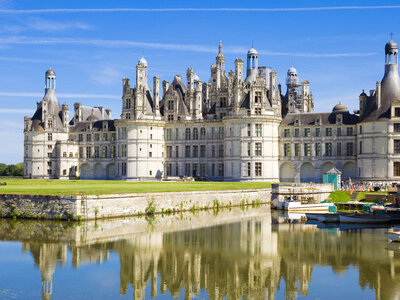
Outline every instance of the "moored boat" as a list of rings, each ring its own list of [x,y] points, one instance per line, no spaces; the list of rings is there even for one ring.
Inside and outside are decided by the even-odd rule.
[[[391,221],[391,217],[388,215],[380,215],[360,214],[354,214],[344,215],[340,214],[339,217],[340,223],[369,223],[373,224],[382,223],[388,223]]]
[[[315,203],[309,203],[311,204],[293,201],[288,201],[283,204],[284,210],[291,211],[296,211],[300,212],[305,211],[311,211],[332,212],[336,212],[336,206],[332,203],[327,202]]]
[[[318,215],[318,219],[320,222],[329,223],[339,223],[339,214],[337,213],[327,213],[323,214],[322,213],[319,217]]]
[[[386,233],[385,232],[386,237],[392,241],[397,242],[399,242],[400,240],[400,231],[390,231]]]
[[[322,212],[306,212],[305,215],[308,221],[309,220],[318,220],[318,216],[326,213]]]

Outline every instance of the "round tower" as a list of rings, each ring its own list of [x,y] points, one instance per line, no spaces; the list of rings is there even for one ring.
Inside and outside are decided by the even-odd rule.
[[[248,51],[247,56],[247,70],[246,81],[253,81],[255,78],[257,74],[258,64],[258,52],[253,48],[252,48]]]
[[[292,65],[287,72],[286,83],[287,85],[296,86],[298,85],[298,76],[297,71]]]
[[[377,108],[382,110],[386,112],[390,107],[392,101],[400,99],[400,79],[398,71],[398,45],[395,41],[391,40],[385,45],[385,73],[381,83],[381,94],[379,103],[377,103]]]
[[[45,89],[55,89],[56,87],[56,75],[54,71],[51,67],[46,71],[45,76]]]

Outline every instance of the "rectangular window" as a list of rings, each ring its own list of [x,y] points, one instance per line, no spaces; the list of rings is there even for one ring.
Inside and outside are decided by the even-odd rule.
[[[87,134],[86,136],[86,140],[87,142],[91,142],[91,134]]]
[[[211,167],[211,172],[212,176],[215,176],[215,164],[214,163],[211,165],[212,169]]]
[[[122,176],[126,176],[127,175],[127,171],[126,164],[124,161],[121,165],[121,172]]]
[[[395,117],[400,117],[400,107],[396,107],[395,110]]]
[[[198,147],[199,146],[195,145],[193,147],[193,155],[192,156],[196,158],[198,157]]]
[[[338,142],[337,145],[337,149],[336,156],[341,156],[342,154],[342,146],[340,142]]]
[[[262,163],[260,162],[256,162],[255,165],[255,176],[262,176]]]
[[[247,136],[249,136],[250,138],[251,134],[251,124],[247,124]]]
[[[295,156],[298,156],[296,157],[300,156],[300,147],[298,143],[295,144],[295,150],[294,148],[295,152]]]
[[[86,158],[91,158],[91,147],[86,147]]]
[[[212,127],[212,139],[216,139],[215,127]]]
[[[78,140],[79,142],[83,142],[83,134],[79,134],[78,136]]]
[[[215,157],[215,145],[213,145],[211,146],[212,150],[211,153],[211,157]]]
[[[116,146],[112,146],[111,149],[111,157],[114,158],[116,157]]]
[[[284,137],[290,137],[290,129],[284,129]]]
[[[309,128],[305,128],[304,131],[304,136],[306,137],[310,137],[311,135],[311,129]]]
[[[187,145],[185,147],[185,156],[186,158],[190,158],[190,154],[191,150],[190,152],[190,147],[191,146]]]
[[[200,130],[200,138],[201,140],[205,140],[206,138],[206,130],[203,126]]]
[[[220,107],[223,108],[227,107],[227,104],[226,97],[221,97],[220,100]]]
[[[223,145],[219,145],[219,147],[218,151],[219,157],[224,157],[224,146]]]
[[[260,143],[255,143],[255,156],[262,156],[262,144]]]
[[[352,156],[353,154],[353,143],[351,142],[347,142],[346,145],[346,155],[348,156]]]
[[[169,111],[174,110],[174,101],[173,100],[169,100],[168,103],[168,110],[171,110]]]
[[[122,129],[121,134],[122,139],[125,139],[123,140],[127,139],[127,128],[125,127],[120,128]]]
[[[111,136],[111,140],[114,141],[116,140],[116,133],[112,133]]]
[[[400,162],[394,162],[394,166],[393,169],[394,173],[393,175],[397,177],[399,177],[400,175]]]
[[[48,139],[48,141],[52,141],[52,133],[48,133],[47,137]]]
[[[122,157],[126,157],[127,155],[127,145],[125,144],[122,145],[121,155]],[[149,157],[153,157],[151,155],[151,151],[149,154]]]
[[[351,127],[347,127],[347,136],[352,136],[353,134],[353,128]]]
[[[167,163],[166,166],[166,175],[168,176],[172,176],[172,165],[171,163]]]
[[[339,128],[341,127],[337,128],[337,136],[341,136],[342,135],[341,132],[341,128]]]
[[[326,136],[332,136],[332,128],[326,128]]]
[[[190,164],[189,163],[185,163],[185,176],[191,176],[191,174],[190,169],[191,171]]]
[[[179,140],[179,128],[176,128],[175,131],[175,140]]]
[[[299,130],[297,127],[295,130],[295,137],[299,137]]]
[[[251,174],[251,162],[248,162],[247,165],[247,176],[249,176],[250,178]]]
[[[83,158],[83,147],[79,147],[79,157],[82,158]]]
[[[255,92],[255,102],[256,104],[260,104],[261,102],[262,93],[258,91],[259,92]]]
[[[102,148],[102,157],[105,158],[107,157],[107,148],[108,147],[104,146]]]
[[[394,126],[394,132],[400,132],[400,123],[395,123]]]
[[[179,167],[177,163],[175,166],[175,175],[178,176],[179,176]]]
[[[206,175],[206,164],[204,163],[200,163],[200,175],[201,177],[205,177]]]
[[[251,156],[251,143],[247,143],[247,156]]]
[[[167,120],[169,121],[173,121],[174,119],[174,115],[170,114],[167,115]]]
[[[304,156],[311,156],[311,147],[310,143],[305,143],[304,146]]]
[[[107,141],[108,139],[108,134],[107,133],[103,133],[103,141]]]
[[[201,158],[205,158],[206,156],[206,147],[205,145],[201,145],[200,148],[200,156]]]
[[[176,146],[175,153],[175,157],[178,158],[179,158],[179,146]]]
[[[255,133],[257,137],[261,137],[262,135],[262,124],[255,124]]]
[[[359,144],[359,153],[362,154],[362,148],[363,144],[362,146],[362,141],[360,141]]]
[[[224,127],[219,127],[219,139],[223,139],[224,137]]]
[[[167,132],[166,137],[168,141],[172,140],[172,129],[170,128],[168,128],[166,134]]]
[[[152,156],[152,152],[149,152],[149,158],[153,157]],[[151,171],[150,170],[150,172],[151,172]]]
[[[315,136],[320,137],[321,135],[321,129],[320,128],[316,128],[315,135]]]
[[[186,140],[190,140],[191,138],[191,132],[190,128],[186,128],[185,133],[185,138]]]
[[[100,139],[100,134],[96,133],[95,136],[95,141],[99,141]]]
[[[400,154],[400,140],[394,140],[394,153],[396,154]]]
[[[166,150],[167,158],[171,158],[172,156],[172,146],[167,146]]]
[[[261,115],[262,110],[260,109],[262,108],[255,108],[255,115]]]
[[[316,143],[315,146],[315,156],[321,156],[321,143]]]
[[[332,143],[325,143],[325,156],[332,156]]]
[[[218,167],[218,175],[219,177],[223,177],[224,175],[224,164],[219,164]]]
[[[285,143],[284,146],[284,155],[285,157],[289,157],[290,155],[290,143]]]

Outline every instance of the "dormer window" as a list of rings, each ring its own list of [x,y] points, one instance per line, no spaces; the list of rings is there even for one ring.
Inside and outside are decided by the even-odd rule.
[[[341,124],[342,122],[342,115],[341,114],[337,114],[336,117],[336,122],[337,124]]]
[[[299,120],[297,119],[294,120],[294,125],[297,126],[299,126]]]
[[[315,122],[316,125],[320,125],[320,120],[318,117]]]
[[[395,107],[394,110],[394,116],[396,117],[400,117],[400,107]]]

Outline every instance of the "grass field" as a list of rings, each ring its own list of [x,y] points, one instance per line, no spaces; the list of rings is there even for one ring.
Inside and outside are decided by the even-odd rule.
[[[6,182],[7,186],[0,186],[0,194],[30,194],[53,195],[71,195],[83,193],[89,195],[124,193],[176,192],[189,191],[208,191],[227,190],[250,189],[255,189],[270,188],[272,183],[264,182],[130,182],[120,181],[98,180],[79,180],[75,181],[63,180],[37,180],[0,178],[0,182]]]
[[[334,191],[336,192],[332,192],[329,197],[328,200],[335,203],[347,203],[351,198],[351,196],[349,192],[347,191]],[[380,192],[359,192],[357,193],[355,201],[364,201],[365,199],[365,194],[368,193],[378,193],[382,194],[383,193],[388,193],[383,191],[378,191]]]

